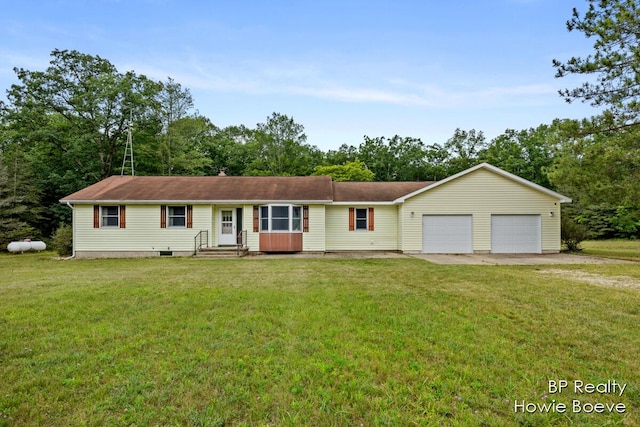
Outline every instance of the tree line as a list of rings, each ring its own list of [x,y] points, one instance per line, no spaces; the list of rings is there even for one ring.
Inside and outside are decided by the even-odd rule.
[[[558,78],[571,74],[594,74],[596,81],[559,93],[568,101],[583,100],[603,109],[603,114],[582,120],[558,120],[520,131],[511,129],[488,141],[482,131],[456,129],[446,143],[427,143],[409,136],[364,136],[360,142],[325,151],[307,143],[304,126],[285,114],[275,112],[253,127],[242,125],[219,127],[196,110],[190,91],[175,80],[157,81],[131,71],[122,73],[106,59],[72,50],[52,50],[50,65],[44,72],[14,68],[18,81],[6,91],[6,101],[0,101],[0,245],[19,238],[48,238],[60,224],[70,223],[70,209],[57,203],[60,198],[114,174],[120,174],[128,131],[133,135],[136,175],[214,175],[223,170],[227,175],[331,175],[334,180],[429,181],[442,179],[482,162],[488,162],[531,181],[570,196],[575,202],[565,208],[564,216],[588,229],[591,238],[640,237],[640,109],[639,95],[640,67],[640,20],[635,1],[589,1],[589,10],[581,15],[575,10],[566,28],[595,38],[594,55],[553,62]]]

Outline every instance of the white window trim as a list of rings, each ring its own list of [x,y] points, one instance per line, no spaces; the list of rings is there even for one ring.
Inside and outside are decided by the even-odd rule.
[[[264,233],[303,233],[303,207],[299,205],[287,204],[270,204],[260,206],[259,217],[259,226],[260,224],[259,232]],[[273,215],[272,213],[273,207],[288,207],[288,230],[272,230],[272,223]],[[293,228],[293,220],[294,222],[293,212],[294,208],[299,208],[299,216],[297,219],[299,222],[299,229],[295,230]],[[262,213],[265,206],[268,210],[268,230],[263,228],[263,217]]]
[[[356,208],[358,207],[354,208],[354,231],[358,232],[369,231],[369,208]],[[364,210],[365,212],[365,224],[364,228],[359,228],[358,225],[358,211],[360,210]]]
[[[100,228],[119,228],[121,222],[120,217],[120,205],[100,205]],[[111,225],[105,224],[105,218],[115,218],[115,215],[106,215],[106,208],[114,208],[115,206],[117,213],[117,224]]]
[[[167,228],[187,228],[187,205],[167,205],[166,213],[167,217],[166,220],[166,224]],[[171,215],[172,209],[176,208],[180,208],[180,207],[184,208],[184,215]],[[171,219],[172,218],[184,218],[184,225],[173,225]]]

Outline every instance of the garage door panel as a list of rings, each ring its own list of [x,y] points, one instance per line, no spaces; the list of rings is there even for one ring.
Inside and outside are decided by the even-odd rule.
[[[491,220],[491,253],[541,253],[541,215],[492,215]]]
[[[425,215],[423,218],[423,253],[473,253],[472,230],[472,215]]]

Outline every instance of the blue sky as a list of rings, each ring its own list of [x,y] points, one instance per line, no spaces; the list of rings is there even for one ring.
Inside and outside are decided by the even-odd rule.
[[[12,67],[46,70],[52,49],[72,49],[106,58],[122,72],[131,70],[165,82],[168,76],[192,91],[197,110],[218,126],[241,125],[253,127],[275,112],[287,114],[304,126],[309,142],[323,150],[336,149],[344,143],[358,146],[365,136],[403,136],[420,138],[426,143],[444,143],[458,129],[483,131],[489,140],[509,129],[524,129],[550,123],[555,118],[583,118],[597,113],[592,107],[579,103],[568,104],[556,94],[558,89],[578,86],[580,79],[555,79],[551,60],[587,55],[594,44],[580,33],[568,33],[565,24],[574,6],[584,11],[586,0],[427,0],[419,1],[341,0],[285,1],[69,0],[0,0],[0,89],[5,90],[17,81]]]

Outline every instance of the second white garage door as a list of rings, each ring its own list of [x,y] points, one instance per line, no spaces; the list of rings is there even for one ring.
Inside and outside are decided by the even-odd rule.
[[[472,226],[472,215],[425,215],[423,218],[423,253],[473,253]]]
[[[491,253],[541,253],[541,219],[540,215],[492,215],[491,220]]]

